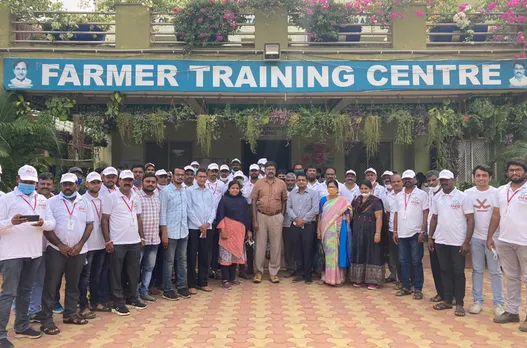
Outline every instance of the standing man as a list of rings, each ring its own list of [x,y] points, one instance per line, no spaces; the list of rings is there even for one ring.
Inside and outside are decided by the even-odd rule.
[[[339,190],[340,194],[346,198],[347,198],[350,203],[358,196],[360,196],[360,190],[357,184],[356,183],[356,172],[351,169],[346,172],[345,177],[345,182]]]
[[[392,171],[386,171],[382,174],[381,179],[382,183],[383,182],[385,189],[386,187],[387,192],[391,192],[392,191],[391,178],[394,174]]]
[[[113,167],[107,167],[102,171],[103,186],[102,186],[99,194],[101,199],[114,192],[118,189],[116,185],[118,180],[118,174],[117,170]]]
[[[309,165],[306,169],[307,180],[308,180],[307,188],[318,192],[319,190],[319,186],[323,185],[317,181],[317,168],[313,165]]]
[[[261,179],[265,177],[265,164],[267,163],[267,159],[265,158],[260,158],[257,163],[258,164],[260,168],[259,179]]]
[[[292,230],[292,225],[293,221],[289,215],[287,209],[284,217],[282,234],[283,238],[284,256],[286,267],[286,274],[283,278],[287,278],[295,276],[295,269],[296,271],[295,262],[295,253],[294,238]],[[286,179],[285,179],[288,196],[295,187],[296,185],[296,178],[295,174],[290,172],[286,174]]]
[[[148,173],[154,174],[156,172],[155,165],[153,163],[149,162],[150,163],[145,164],[144,168],[145,170],[145,174]]]
[[[234,158],[231,162],[231,169],[232,167],[231,174],[237,173],[235,172],[242,170],[242,165],[241,161],[237,158]]]
[[[186,286],[187,270],[187,250],[189,230],[188,227],[188,202],[187,195],[183,186],[183,180],[190,171],[192,181],[194,177],[194,173],[192,169],[185,170],[179,167],[174,169],[173,178],[173,183],[169,184],[165,190],[163,190],[160,196],[160,218],[161,240],[164,251],[163,264],[163,298],[169,300],[178,300],[178,295],[184,298],[188,298],[191,294]],[[176,274],[176,283],[177,293],[173,290],[172,281],[172,275],[174,267],[174,259],[177,265]],[[191,190],[190,186],[187,190]]]
[[[254,273],[254,244],[255,235],[253,231],[253,240],[246,241],[245,245],[246,251],[247,261],[246,265],[244,264],[239,265],[239,277],[246,279],[250,279],[249,276]],[[258,180],[259,172],[259,168],[258,164],[252,164],[249,168],[249,178],[245,185],[242,188],[242,195],[246,198],[248,205],[249,214],[251,215],[251,222],[253,221],[252,217],[251,200],[250,196],[255,184]]]
[[[195,161],[193,161],[190,165],[193,169],[194,170],[194,174],[196,174],[198,169],[200,168],[200,166],[199,162]]]
[[[402,288],[396,295],[401,296],[410,295],[411,271],[413,268],[413,281],[415,289],[413,298],[420,301],[423,297],[422,289],[424,284],[424,275],[422,261],[424,253],[423,244],[426,236],[429,210],[428,195],[423,191],[416,187],[416,173],[412,170],[406,170],[402,176],[402,180],[404,187],[404,191],[396,195],[396,205],[393,238],[399,249],[398,251],[402,276]],[[394,192],[399,189],[394,185],[395,179],[400,176],[396,174],[392,176],[392,184]]]
[[[396,282],[395,290],[401,290],[402,271],[399,256],[399,248],[397,244],[395,236],[397,229],[395,223],[395,217],[397,210],[397,196],[403,189],[403,183],[401,178],[398,174],[391,176],[391,185],[394,190],[386,195],[386,214],[389,214],[388,220],[389,242],[389,258],[388,263],[390,274],[385,281],[387,283]]]
[[[155,176],[157,179],[157,183],[156,190],[155,192],[159,193],[170,183],[168,177],[168,173],[163,169],[161,169],[156,171]]]
[[[320,198],[321,198],[328,195],[327,184],[328,180],[337,180],[336,175],[336,170],[332,167],[327,167],[324,172],[324,182],[317,187],[319,194]],[[339,192],[342,192],[342,189],[344,185],[337,181],[338,182]]]
[[[232,180],[232,174],[230,173],[230,169],[228,165],[224,164],[222,165],[221,166],[219,172],[219,181],[226,185]]]
[[[436,293],[434,297],[430,298],[430,302],[437,303],[435,302],[440,302],[444,299],[443,286],[441,275],[441,270],[440,268],[436,250],[431,250],[429,247],[430,262]],[[431,219],[433,214],[431,212],[433,205],[433,197],[441,191],[441,187],[438,180],[439,172],[432,170],[426,173],[426,177],[429,190],[428,193],[429,210],[428,221],[428,227],[427,231],[430,231],[430,225]],[[433,237],[428,236],[427,240],[431,240]]]
[[[99,293],[100,278],[106,255],[105,250],[105,244],[101,229],[102,207],[102,201],[99,196],[102,182],[100,175],[96,172],[92,172],[87,175],[86,180],[87,192],[83,197],[87,203],[87,209],[91,210],[93,218],[93,230],[87,242],[88,251],[86,258],[86,262],[81,273],[79,284],[80,297],[79,300],[79,312],[80,316],[86,319],[92,319],[96,317],[93,311],[109,311],[108,307],[101,303]],[[90,293],[90,306],[88,306],[88,288]]]
[[[262,279],[266,248],[266,243],[269,236],[270,242],[270,256],[269,265],[270,281],[273,283],[279,283],[279,279],[277,275],[280,269],[282,232],[283,222],[286,209],[287,195],[287,189],[285,183],[274,176],[278,168],[275,163],[270,161],[266,163],[265,168],[266,177],[256,182],[250,197],[252,201],[252,209],[253,227],[256,233],[256,273],[253,280],[256,283],[260,283]]]
[[[377,174],[376,170],[372,168],[368,168],[365,172],[365,179],[371,182],[373,186],[373,189],[372,194],[382,200],[384,204],[384,199],[387,193],[387,192],[386,188],[381,185],[376,181],[377,179]]]
[[[208,167],[207,173],[208,175],[208,179],[205,186],[209,189],[213,196],[214,200],[214,211],[216,211],[220,201],[228,186],[221,181],[217,180],[219,171],[218,165],[215,163],[211,163]],[[210,266],[211,270],[210,278],[215,279],[213,278],[220,279],[222,275],[218,271],[219,245],[219,232],[216,227],[217,223],[213,223],[211,226],[212,230],[211,232],[212,236],[212,257]]]
[[[134,174],[129,170],[123,170],[120,174],[120,182],[119,189],[114,193],[107,196],[103,201],[102,230],[105,242],[106,252],[110,254],[110,283],[114,304],[111,312],[121,316],[130,315],[127,306],[137,309],[145,309],[146,305],[137,299],[137,289],[140,273],[141,247],[144,247],[145,239],[143,233],[141,215],[141,206],[137,197],[132,191],[134,180]],[[128,283],[126,306],[123,295],[122,274],[125,270]]]
[[[439,178],[442,190],[433,200],[431,225],[430,229],[429,248],[437,251],[444,288],[444,301],[432,306],[437,310],[451,309],[454,296],[456,300],[455,316],[465,316],[464,302],[466,282],[465,273],[465,257],[470,251],[470,243],[474,230],[474,208],[466,194],[455,188],[455,181],[453,173],[448,170],[444,170],[439,173]]]
[[[142,181],[144,174],[144,170],[142,165],[137,164],[132,166],[132,172],[134,177],[133,180],[133,192],[136,193],[141,190],[142,186]]]
[[[144,248],[141,249],[141,257],[140,278],[141,284],[139,290],[139,295],[143,301],[156,302],[156,299],[148,294],[148,291],[153,271],[156,261],[158,247],[161,242],[160,237],[160,205],[159,194],[154,194],[157,190],[157,177],[152,173],[146,173],[143,178],[142,190],[137,193],[139,200],[144,238]]]
[[[483,285],[485,265],[488,267],[491,281],[495,317],[498,317],[504,313],[503,278],[499,262],[490,249],[486,248],[486,243],[491,219],[494,208],[498,207],[497,198],[497,189],[489,185],[493,175],[493,171],[489,166],[483,165],[478,165],[473,170],[473,176],[476,186],[465,191],[474,209],[475,230],[471,242],[472,276],[472,291],[474,303],[469,309],[469,313],[474,314],[479,314],[483,307]]]
[[[298,177],[298,174],[305,174],[304,168],[302,163],[298,162],[296,162],[293,167],[293,171]]]
[[[312,265],[314,244],[316,235],[316,217],[319,211],[319,197],[318,193],[307,188],[307,178],[305,174],[301,173],[297,176],[297,187],[289,193],[287,204],[287,214],[292,221],[291,231],[293,236],[293,243],[295,251],[296,271],[296,276],[293,282],[305,281],[306,284],[312,284]]]
[[[523,158],[511,159],[506,164],[507,175],[510,182],[497,192],[498,206],[494,207],[487,238],[487,247],[491,250],[497,250],[500,258],[500,262],[507,279],[507,305],[504,313],[494,318],[494,322],[499,324],[516,322],[520,322],[519,309],[521,304],[522,278],[525,283],[527,276],[527,232],[526,228],[527,224],[527,180],[526,176],[527,166]],[[520,331],[527,332],[527,318],[519,327]],[[494,242],[493,236],[498,226],[500,230],[498,240]]]
[[[64,273],[66,282],[63,322],[67,324],[83,325],[88,324],[86,320],[77,314],[77,306],[79,299],[79,279],[86,260],[86,255],[88,251],[88,247],[86,243],[92,232],[94,218],[86,200],[78,192],[77,178],[75,174],[69,173],[62,175],[60,183],[62,187],[61,193],[48,201],[50,209],[56,222],[55,229],[43,232],[48,240],[48,246],[46,252],[46,276],[44,284],[42,300],[42,311],[44,315],[41,328],[44,333],[54,335],[60,332],[53,320],[53,309],[55,305],[55,297],[57,288]]]
[[[187,188],[193,186],[194,184],[195,179],[195,175],[194,170],[192,166],[186,166],[184,169],[184,179],[182,184],[181,184],[183,188]],[[171,182],[174,182],[175,178],[173,176],[173,181]]]
[[[189,234],[187,250],[187,260],[188,264],[187,271],[187,281],[190,293],[195,294],[197,289],[209,292],[213,290],[208,286],[208,278],[207,280],[209,262],[208,258],[210,241],[212,240],[212,225],[216,216],[216,205],[214,196],[210,189],[206,186],[207,180],[207,175],[205,170],[200,168],[197,172],[196,177],[197,184],[187,189],[186,191],[188,203],[188,220]],[[198,273],[196,276],[196,255],[198,259]]]
[[[7,338],[7,327],[14,300],[17,308],[14,329],[17,337],[39,338],[42,334],[30,327],[28,312],[32,287],[42,258],[42,235],[44,230],[52,230],[55,226],[55,222],[48,205],[46,198],[35,191],[38,178],[36,168],[26,165],[18,170],[17,180],[18,186],[12,191],[2,196],[0,200],[0,265],[3,281],[0,296],[0,347],[5,348],[15,347]],[[21,216],[38,215],[38,221],[30,222]]]

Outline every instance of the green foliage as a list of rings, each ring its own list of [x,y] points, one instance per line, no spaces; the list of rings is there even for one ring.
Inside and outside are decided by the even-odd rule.
[[[6,4],[10,7],[12,15],[18,20],[22,20],[29,21],[33,20],[38,17],[37,12],[45,11],[49,11],[53,6],[53,0],[4,0],[1,2]]]
[[[67,121],[71,113],[72,108],[74,107],[76,103],[75,99],[70,99],[66,97],[53,96],[52,98],[46,99],[45,104],[50,113],[55,117],[62,121]]]
[[[105,11],[115,11],[115,5],[124,3],[125,4],[140,4],[148,8],[153,12],[172,12],[173,8],[181,5],[185,1],[179,0],[103,0],[101,1],[97,1],[97,7]]]
[[[209,155],[211,147],[212,140],[215,140],[219,138],[219,132],[218,134],[219,126],[218,119],[216,115],[209,115],[203,114],[197,116],[197,126],[196,124],[197,132],[197,141],[200,146],[202,151],[205,155]]]
[[[286,7],[291,10],[295,10],[302,5],[302,0],[242,0],[240,2],[240,6],[245,7],[252,9],[264,9],[272,14],[274,9],[278,7]]]
[[[31,104],[30,102],[26,100],[24,96],[20,94],[19,94],[15,97],[16,99],[14,103],[16,115],[20,117],[21,116],[25,116],[29,117],[32,113]]]
[[[107,109],[106,114],[109,118],[113,118],[117,117],[119,113],[121,108],[124,104],[125,101],[123,96],[118,92],[113,92],[110,96],[109,100],[107,104]]]
[[[364,123],[364,141],[368,158],[370,158],[377,154],[382,132],[381,131],[381,118],[378,116],[370,115],[365,118]]]
[[[456,144],[459,139],[461,138],[463,126],[463,118],[453,109],[452,109],[450,100],[444,100],[442,107],[435,107],[429,110],[430,118],[428,132],[428,147],[437,149],[436,160],[436,167],[441,168],[447,168],[452,167],[452,163],[455,163],[457,158],[455,148],[452,144]]]
[[[414,119],[412,115],[406,108],[402,107],[394,107],[391,112],[386,122],[391,122],[395,121],[396,125],[396,134],[395,143],[402,145],[409,145],[413,144],[414,140]]]
[[[248,143],[252,152],[256,153],[257,142],[262,134],[263,128],[266,125],[270,123],[269,111],[271,110],[264,108],[253,108],[245,109],[239,112],[233,112],[229,107],[226,111],[226,115],[233,120],[240,132],[242,139]]]

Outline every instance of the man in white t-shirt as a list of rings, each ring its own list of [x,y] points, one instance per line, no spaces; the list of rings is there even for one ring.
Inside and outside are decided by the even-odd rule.
[[[384,205],[385,201],[384,200],[387,193],[387,191],[385,187],[381,185],[377,182],[377,173],[375,169],[373,168],[369,168],[364,172],[365,176],[365,180],[367,180],[371,182],[373,186],[372,194],[382,200]]]
[[[318,193],[320,198],[327,196],[328,196],[327,182],[330,180],[337,180],[335,168],[331,167],[327,167],[324,171],[324,182],[320,183],[317,188]],[[342,190],[344,186],[343,184],[337,181],[338,185],[339,192],[342,192]]]
[[[228,184],[232,179],[233,177],[230,170],[229,166],[225,164],[224,164],[220,166],[219,175],[219,176],[218,180],[224,184],[224,185],[228,185]]]
[[[412,170],[406,170],[402,175],[402,180],[404,187],[403,191],[397,194],[395,198],[395,203],[396,209],[394,221],[394,228],[393,239],[398,245],[402,276],[402,289],[396,293],[397,297],[411,294],[411,271],[413,268],[414,299],[419,300],[423,298],[422,290],[424,282],[424,275],[422,261],[424,253],[423,245],[427,228],[427,224],[429,209],[428,195],[423,191],[416,187],[416,173]],[[394,183],[393,177],[398,175],[392,176],[392,187]]]
[[[138,198],[132,191],[134,186],[134,174],[129,170],[123,170],[120,174],[120,184],[118,190],[104,198],[102,209],[102,230],[105,242],[106,252],[110,254],[110,284],[114,302],[113,313],[122,316],[129,315],[129,311],[126,305],[136,309],[145,309],[146,305],[138,299],[137,293],[140,271],[141,247],[145,246],[141,216],[141,205]],[[123,270],[125,270],[127,279],[127,292],[128,298],[124,300],[122,277]]]
[[[397,290],[401,290],[402,286],[401,282],[402,280],[402,275],[401,264],[399,258],[399,248],[394,238],[394,231],[398,230],[394,226],[395,215],[397,211],[397,207],[396,196],[403,190],[403,183],[400,175],[396,174],[391,176],[391,181],[390,185],[394,189],[387,194],[385,199],[386,205],[386,214],[388,214],[388,229],[390,238],[389,243],[389,261],[388,263],[390,274],[385,281],[387,283],[396,282],[394,289]]]
[[[306,169],[306,174],[308,183],[306,188],[319,192],[319,187],[323,185],[317,180],[317,168],[313,165],[309,165]]]
[[[434,197],[431,211],[433,215],[430,224],[429,248],[437,251],[444,289],[444,301],[432,306],[437,310],[452,309],[454,296],[456,300],[455,316],[465,316],[464,302],[466,282],[465,273],[465,266],[466,256],[470,251],[470,243],[474,230],[474,208],[466,194],[455,188],[455,181],[454,174],[448,170],[444,170],[439,173],[439,178],[442,191]]]
[[[493,296],[493,304],[495,308],[495,316],[499,316],[504,313],[503,279],[498,259],[490,249],[486,248],[486,244],[490,222],[494,207],[498,207],[497,198],[497,189],[488,185],[493,176],[493,171],[489,166],[483,165],[478,165],[473,170],[473,176],[476,186],[465,191],[474,208],[475,229],[471,242],[472,280],[472,291],[474,303],[469,309],[469,313],[474,314],[479,314],[483,306],[483,285],[485,266],[487,264],[490,276]]]
[[[492,250],[496,247],[500,258],[500,262],[507,279],[507,305],[503,314],[494,318],[495,323],[520,322],[519,309],[521,303],[522,277],[524,282],[527,278],[527,180],[526,176],[527,168],[526,162],[522,159],[514,159],[506,163],[507,174],[510,181],[497,195],[498,206],[494,208],[487,238],[487,247]],[[519,327],[520,331],[527,332],[527,318]],[[498,240],[494,242],[493,236],[498,226],[500,230]]]
[[[443,301],[444,296],[443,291],[443,285],[441,275],[441,271],[436,251],[429,248],[430,264],[431,269],[435,287],[436,291],[436,295],[430,298],[430,302],[435,303]],[[429,190],[428,195],[429,209],[427,231],[430,231],[430,222],[433,214],[431,212],[433,205],[433,199],[441,190],[441,185],[439,185],[439,172],[435,170],[431,170],[426,173],[426,178]]]
[[[381,176],[381,181],[384,185],[384,186],[387,191],[387,193],[391,192],[393,189],[391,183],[391,177],[395,174],[391,171],[387,170]]]
[[[209,189],[213,196],[214,202],[214,210],[216,211],[220,201],[226,191],[228,186],[218,179],[219,171],[219,166],[215,163],[210,163],[207,169],[207,174],[208,178],[205,186]],[[216,227],[218,223],[215,221],[212,225],[212,256],[210,264],[210,269],[211,271],[210,278],[215,279],[213,278],[220,279],[221,277],[221,272],[218,272],[219,265],[218,261],[219,257],[219,232]]]
[[[345,183],[339,189],[339,191],[340,195],[345,197],[351,203],[356,197],[361,195],[359,187],[360,186],[356,184],[356,173],[354,170],[350,169],[351,170],[346,171],[345,178]]]

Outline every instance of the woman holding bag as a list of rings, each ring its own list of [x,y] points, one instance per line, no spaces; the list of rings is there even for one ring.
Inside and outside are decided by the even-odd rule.
[[[240,285],[241,283],[235,279],[237,264],[245,264],[246,260],[246,256],[244,248],[245,238],[252,241],[252,231],[250,231],[250,219],[246,200],[241,193],[240,182],[233,180],[228,184],[228,190],[219,202],[216,221],[219,221],[217,228],[220,232],[219,249],[219,262],[221,266],[222,276],[222,285],[224,289],[231,289],[232,285]]]

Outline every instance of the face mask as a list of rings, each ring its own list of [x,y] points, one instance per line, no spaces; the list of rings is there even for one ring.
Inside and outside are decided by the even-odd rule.
[[[28,195],[34,192],[36,185],[27,184],[23,183],[19,183],[18,186],[18,188],[23,194]]]
[[[297,176],[301,174],[304,174],[304,171],[302,170],[299,170],[295,171],[295,173],[296,177]]]
[[[385,187],[387,188],[385,189],[391,190],[392,189],[392,185],[391,184],[387,184]]]
[[[430,187],[433,193],[434,191],[434,193],[440,190],[441,188],[441,186],[439,185],[434,186],[436,187]]]
[[[165,188],[167,185],[158,184],[157,186],[161,189]]]
[[[136,186],[141,184],[141,180],[134,180],[133,182],[135,186],[136,184]]]
[[[78,178],[77,181],[77,185],[81,186],[80,185],[82,184],[83,180],[82,178]]]
[[[60,194],[60,195],[65,198],[67,199],[71,199],[76,197],[77,196],[77,192],[75,192],[72,194],[68,196],[69,195],[65,195],[62,191]]]
[[[197,173],[197,169],[195,168],[193,168],[194,174],[195,176]]]
[[[362,193],[362,196],[365,198],[369,197],[371,195],[371,191],[370,193]]]
[[[336,188],[328,188],[328,192],[330,196],[331,195],[333,196],[337,194],[338,193],[338,189]]]

